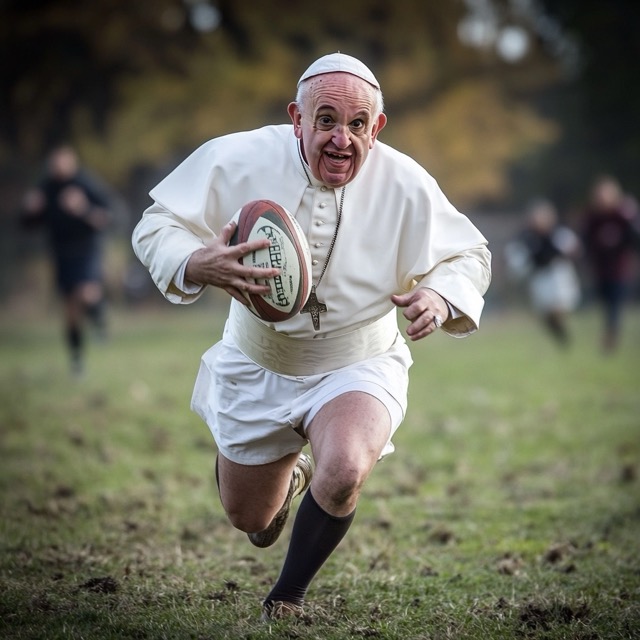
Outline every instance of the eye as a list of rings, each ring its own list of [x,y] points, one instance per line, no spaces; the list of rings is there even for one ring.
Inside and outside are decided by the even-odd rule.
[[[352,121],[350,125],[350,128],[355,131],[357,131],[361,130],[365,127],[365,123],[364,120],[360,119],[355,119],[357,120]]]
[[[317,120],[317,127],[324,130],[332,129],[334,123],[332,118],[327,115],[319,116]]]

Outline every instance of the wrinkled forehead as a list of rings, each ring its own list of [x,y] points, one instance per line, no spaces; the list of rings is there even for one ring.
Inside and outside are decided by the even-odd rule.
[[[358,77],[348,73],[336,72],[315,76],[305,81],[308,99],[306,107],[313,112],[326,108],[337,110],[357,110],[369,113],[374,113],[377,102],[376,89],[367,82]]]

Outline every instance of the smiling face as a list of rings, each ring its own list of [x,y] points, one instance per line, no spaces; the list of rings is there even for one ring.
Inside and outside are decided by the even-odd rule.
[[[291,103],[287,109],[292,120],[296,137],[301,140],[302,151],[314,177],[328,186],[335,188],[343,186],[355,178],[363,165],[379,133],[386,124],[386,116],[379,111],[376,89],[365,81],[348,73],[339,72],[324,74],[310,78],[301,103]]]

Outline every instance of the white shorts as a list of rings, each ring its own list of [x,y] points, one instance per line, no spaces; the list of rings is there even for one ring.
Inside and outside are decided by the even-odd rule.
[[[345,392],[360,391],[372,395],[384,404],[391,418],[391,432],[381,457],[395,451],[391,438],[404,418],[407,404],[408,372],[412,360],[409,348],[400,334],[390,349],[385,353],[355,364],[324,374],[294,377],[276,374],[257,365],[240,351],[225,331],[225,336],[203,355],[190,406],[209,426],[219,451],[227,458],[239,464],[256,465],[272,462],[288,454],[301,451],[308,441],[302,434],[324,404]]]
[[[569,312],[574,311],[580,302],[580,282],[575,268],[572,263],[567,260],[557,259],[547,266],[535,272],[530,281],[530,293],[533,306],[536,311],[545,313],[550,311]]]

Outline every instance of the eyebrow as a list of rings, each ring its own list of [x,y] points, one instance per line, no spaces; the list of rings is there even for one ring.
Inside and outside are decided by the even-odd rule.
[[[351,119],[352,120],[360,118],[365,119],[371,117],[372,112],[366,109],[362,109],[355,114]],[[316,117],[321,111],[330,111],[335,113],[337,111],[335,107],[330,105],[321,105],[315,109],[315,113]]]

